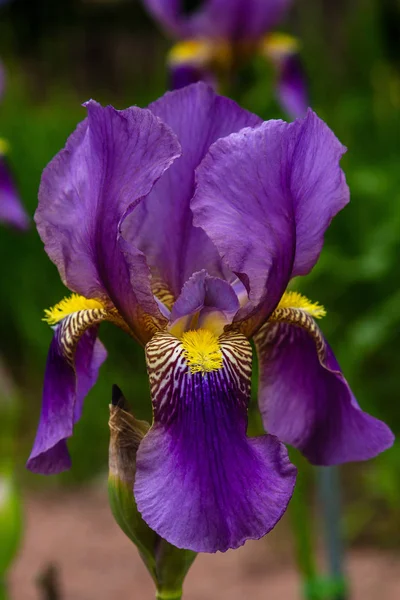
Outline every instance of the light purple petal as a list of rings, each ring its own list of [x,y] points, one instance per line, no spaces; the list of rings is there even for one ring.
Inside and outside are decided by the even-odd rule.
[[[22,205],[8,165],[5,158],[0,153],[0,221],[17,229],[22,230],[28,229],[29,225],[29,218]]]
[[[243,110],[233,101],[215,94],[212,89],[201,82],[177,91],[168,93],[149,107],[151,111],[172,129],[177,136],[182,147],[182,155],[157,183],[147,198],[134,209],[123,223],[123,236],[134,246],[138,248],[145,254],[154,274],[164,282],[176,299],[184,284],[192,274],[205,268],[211,276],[223,276],[224,270],[217,250],[201,229],[193,227],[189,203],[194,191],[194,171],[205,155],[210,145],[221,136],[225,136],[246,126],[253,126],[260,123],[259,118]]]
[[[150,289],[149,272],[144,256],[134,248],[129,248],[123,241],[119,243],[119,227],[124,214],[132,204],[146,196],[156,181],[179,154],[179,144],[171,131],[148,111],[135,107],[120,111],[90,101],[87,105],[88,117],[70,137],[65,148],[52,160],[43,173],[39,196],[39,205],[35,217],[38,229],[48,254],[58,268],[63,281],[70,289],[86,297],[109,297],[128,322],[133,328],[138,318],[139,300],[143,311],[159,314]],[[129,267],[125,255],[129,257]]]
[[[325,360],[319,359],[314,341],[307,331],[301,328],[286,324],[271,324],[264,327],[255,338],[260,367],[259,404],[266,430],[275,435],[281,440],[298,448],[315,465],[330,465],[353,461],[370,459],[391,446],[394,440],[393,435],[385,424],[361,410],[328,344],[324,341],[325,345],[321,351],[325,353]]]
[[[290,117],[295,118],[303,117],[306,113],[309,105],[308,91],[304,71],[299,56],[291,54],[291,55],[284,57],[280,66],[277,85],[277,93],[278,99],[283,109]]]
[[[105,348],[97,338],[97,327],[86,331],[78,343],[75,355],[75,371],[63,356],[57,328],[51,343],[47,360],[43,394],[42,408],[38,430],[32,451],[26,467],[34,472],[45,474],[54,474],[70,468],[71,463],[66,441],[73,433],[74,424],[80,419],[84,398],[97,380],[99,368],[106,358]]]
[[[349,192],[339,161],[345,149],[324,122],[309,109],[306,118],[289,124],[282,121],[268,121],[253,129],[248,128],[219,140],[213,145],[197,171],[197,190],[191,203],[195,225],[203,228],[214,243],[232,271],[236,273],[249,291],[250,304],[247,311],[255,307],[258,312],[252,323],[254,332],[275,307],[287,286],[290,277],[308,273],[316,262],[322,248],[325,231],[334,215],[349,202]]]
[[[145,0],[145,4],[153,15],[161,24],[165,28],[177,37],[206,37],[248,40],[256,39],[268,31],[281,21],[291,4],[292,0],[205,0],[198,10],[185,14],[180,0]]]
[[[221,279],[209,276],[205,270],[203,270],[194,274],[185,284],[180,295],[173,306],[170,319],[173,322],[180,318],[195,314],[203,309],[220,311],[226,315],[231,320],[238,310],[239,306],[238,298],[232,286],[227,282]]]
[[[248,539],[258,539],[272,529],[285,511],[295,484],[296,470],[290,462],[284,446],[272,435],[251,439],[246,436],[251,367],[244,358],[252,349],[248,346],[235,355],[234,344],[231,338],[225,347],[223,369],[205,374],[190,374],[179,356],[179,340],[171,344],[152,340],[146,347],[154,411],[154,425],[140,444],[137,456],[137,470],[134,490],[138,508],[147,524],[165,539],[177,547],[206,552],[224,551],[241,546]],[[154,350],[156,357],[161,350],[163,359],[153,368]]]

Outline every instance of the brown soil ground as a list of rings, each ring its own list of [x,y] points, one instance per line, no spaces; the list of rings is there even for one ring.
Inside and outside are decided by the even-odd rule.
[[[38,575],[51,562],[59,569],[62,600],[149,600],[155,597],[153,585],[135,549],[115,524],[109,510],[105,489],[83,489],[79,491],[44,496],[30,496],[26,503],[26,534],[24,544],[11,575],[11,600],[39,600],[43,598],[36,585]],[[287,524],[284,519],[272,534],[258,542],[249,542],[241,549],[223,554],[198,556],[185,582],[185,600],[297,600],[301,598],[299,578],[293,563]],[[375,550],[350,552],[347,558],[348,571],[351,584],[351,600],[400,600],[400,557]]]

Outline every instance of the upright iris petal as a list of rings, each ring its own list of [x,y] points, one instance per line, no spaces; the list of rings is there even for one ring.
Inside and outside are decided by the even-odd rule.
[[[144,310],[148,313],[160,316],[150,288],[149,273],[144,254],[120,238],[120,226],[125,214],[135,202],[147,195],[156,181],[179,154],[179,145],[171,131],[148,111],[134,107],[121,112],[111,107],[103,108],[92,100],[87,105],[88,117],[70,137],[64,150],[57,155],[44,171],[39,192],[39,204],[35,217],[38,229],[48,254],[58,268],[63,282],[72,290],[88,298],[108,298],[124,317],[139,339],[143,332],[140,323]]]
[[[310,109],[306,118],[290,124],[279,121],[269,121],[256,128],[248,128],[217,141],[197,170],[198,187],[191,204],[195,225],[203,228],[221,253],[232,271],[236,273],[248,290],[251,303],[240,312],[247,316],[254,311],[254,318],[249,324],[249,335],[255,332],[276,306],[284,292],[291,277],[308,273],[316,262],[322,248],[324,233],[332,218],[349,200],[349,191],[339,161],[345,149],[329,129]]]
[[[210,147],[216,140],[246,127],[254,127],[262,122],[258,117],[242,109],[231,100],[218,96],[206,85],[200,83],[178,91],[168,93],[148,107],[151,112],[169,126],[178,137],[182,150],[182,156],[171,166],[157,183],[144,201],[134,207],[123,223],[122,230],[124,238],[144,253],[154,278],[160,280],[176,300],[181,291],[182,287],[192,274],[206,268],[210,276],[224,276],[224,266],[214,245],[201,228],[193,227],[193,218],[190,206],[190,201],[194,193],[194,173]]]

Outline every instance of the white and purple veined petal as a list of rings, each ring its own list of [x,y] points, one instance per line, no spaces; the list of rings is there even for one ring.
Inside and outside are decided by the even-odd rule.
[[[258,539],[272,529],[284,513],[293,492],[297,470],[289,461],[286,449],[274,436],[268,435],[249,439],[246,434],[251,375],[252,349],[246,338],[238,333],[224,334],[217,339],[222,355],[222,367],[206,373],[191,372],[184,354],[184,343],[167,333],[159,333],[145,347],[154,414],[153,426],[140,444],[137,456],[137,467],[134,491],[139,510],[149,526],[165,539],[177,547],[206,552],[224,551],[239,547],[248,539]]]

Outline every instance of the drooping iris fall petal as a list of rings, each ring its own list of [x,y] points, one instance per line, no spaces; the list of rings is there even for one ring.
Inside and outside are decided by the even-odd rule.
[[[191,372],[182,350],[184,345],[170,334],[158,334],[147,344],[146,353],[154,413],[154,424],[141,443],[137,455],[137,467],[134,491],[138,507],[144,519],[158,534],[177,547],[207,552],[225,551],[230,548],[237,548],[248,539],[258,539],[271,530],[284,513],[293,491],[297,469],[290,464],[285,447],[273,436],[267,435],[253,439],[247,438],[246,434],[251,372],[251,345],[240,333],[220,337],[218,342],[223,358],[223,367],[209,372]]]
[[[99,368],[106,358],[105,348],[97,338],[97,327],[86,331],[78,342],[71,361],[66,358],[64,343],[62,339],[63,327],[61,322],[56,328],[50,347],[48,355],[44,383],[42,409],[36,437],[32,451],[26,466],[32,471],[44,474],[54,474],[70,468],[71,464],[66,441],[73,433],[74,424],[80,419],[84,398],[97,380]]]
[[[251,303],[246,311],[254,307],[257,311],[248,335],[253,334],[278,303],[291,277],[308,273],[316,262],[322,247],[325,231],[333,217],[349,200],[349,192],[339,161],[345,149],[324,122],[309,109],[306,118],[289,124],[282,121],[268,121],[258,127],[246,129],[219,140],[213,145],[197,171],[197,189],[191,204],[195,225],[203,228],[214,243],[232,271],[240,278],[248,290]]]
[[[389,428],[382,422],[361,410],[343,374],[333,353],[316,324],[312,325],[313,335],[307,329],[285,323],[272,323],[264,326],[255,338],[260,367],[259,404],[266,430],[275,435],[281,440],[298,448],[315,465],[331,465],[370,459],[391,446],[394,438]]]

